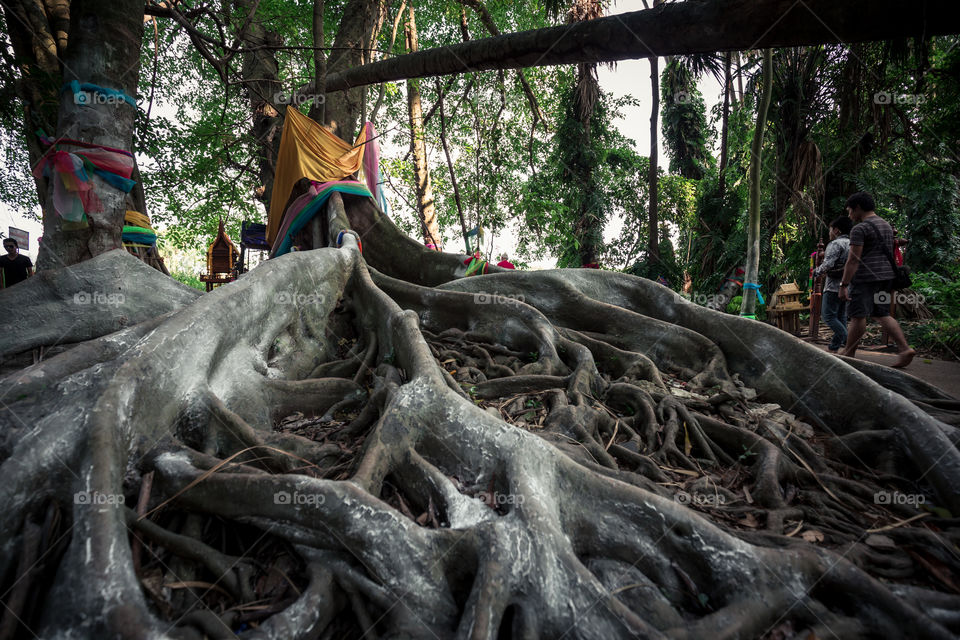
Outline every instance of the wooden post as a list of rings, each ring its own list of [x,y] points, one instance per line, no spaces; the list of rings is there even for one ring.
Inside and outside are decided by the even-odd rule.
[[[824,276],[813,278],[813,283],[810,294],[810,306],[809,335],[811,339],[815,339],[819,337],[819,330],[823,290],[824,280]],[[820,240],[817,246],[817,252],[814,261],[814,268],[821,266],[824,255],[824,242]]]

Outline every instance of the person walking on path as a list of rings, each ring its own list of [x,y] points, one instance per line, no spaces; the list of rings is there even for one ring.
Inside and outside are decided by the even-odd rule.
[[[840,216],[830,223],[830,241],[826,248],[823,262],[813,272],[814,277],[826,276],[822,301],[822,319],[834,331],[828,349],[835,354],[840,348],[845,346],[847,341],[846,314],[847,302],[839,300],[839,290],[850,244],[849,234],[853,226],[850,217]]]
[[[915,355],[915,351],[910,348],[899,324],[889,313],[890,293],[894,272],[887,252],[893,252],[894,234],[890,224],[875,213],[875,201],[869,193],[859,192],[849,197],[846,203],[846,209],[849,216],[856,224],[851,231],[849,253],[843,273],[838,296],[841,301],[849,301],[847,310],[850,320],[846,345],[838,354],[854,358],[861,338],[865,330],[867,317],[873,317],[887,332],[898,346],[898,358],[892,367],[906,367]]]

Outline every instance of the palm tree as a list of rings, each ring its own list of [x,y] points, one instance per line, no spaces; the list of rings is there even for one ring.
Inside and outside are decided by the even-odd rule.
[[[581,265],[596,264],[602,242],[603,215],[596,206],[596,200],[592,197],[595,159],[584,157],[582,162],[577,162],[568,168],[572,179],[584,187],[585,192],[579,200],[579,206],[574,224],[574,232]],[[600,93],[596,64],[581,63],[577,65],[577,75],[572,97],[573,116],[580,125],[580,150],[586,150],[591,148],[591,122]],[[559,15],[565,6],[567,23],[586,21],[603,16],[607,3],[603,0],[574,0],[570,4],[557,0],[550,0],[546,3],[549,14]]]

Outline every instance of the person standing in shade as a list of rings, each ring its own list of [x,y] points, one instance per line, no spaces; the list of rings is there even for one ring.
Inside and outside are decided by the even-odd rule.
[[[892,367],[906,367],[912,360],[916,352],[909,347],[902,330],[896,320],[889,315],[890,293],[894,272],[891,262],[894,243],[894,234],[891,226],[875,213],[875,203],[873,197],[865,192],[858,192],[849,197],[846,204],[847,213],[856,224],[851,231],[849,253],[840,284],[839,297],[841,301],[849,300],[848,313],[850,319],[846,346],[838,353],[854,358],[860,340],[865,330],[867,317],[873,317],[894,340],[899,349],[897,360]]]
[[[502,253],[499,257],[499,261],[496,266],[510,269],[515,269],[515,266],[508,260],[508,256],[506,253]]]
[[[7,288],[19,283],[32,275],[33,271],[32,266],[32,261],[26,256],[19,254],[19,246],[17,241],[12,238],[7,238],[3,240],[3,245],[6,255],[0,257],[0,288]]]
[[[822,319],[833,331],[833,337],[828,347],[829,351],[835,353],[847,343],[846,314],[847,302],[839,300],[839,289],[845,264],[847,260],[850,243],[849,234],[853,226],[850,218],[841,215],[830,223],[830,241],[826,248],[824,260],[813,272],[814,277],[826,276],[822,301]]]

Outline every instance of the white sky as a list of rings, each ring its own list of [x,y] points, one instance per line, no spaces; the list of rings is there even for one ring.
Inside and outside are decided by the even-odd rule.
[[[650,65],[648,60],[630,60],[617,63],[613,70],[601,66],[598,73],[601,88],[615,97],[630,95],[639,100],[639,106],[624,108],[623,116],[615,121],[617,128],[627,137],[636,141],[638,154],[648,155],[650,142],[650,108],[651,104]],[[20,249],[35,261],[37,253],[37,239],[41,234],[41,223],[23,217],[9,209],[6,205],[0,203],[0,224],[6,234],[8,226],[13,226],[30,232],[30,250]],[[722,99],[720,84],[710,76],[700,79],[699,87],[704,96],[708,113],[713,106]],[[512,255],[515,246],[514,234],[506,231],[493,241],[495,255],[504,250]],[[640,10],[644,8],[641,0],[619,0],[608,11],[608,15]],[[661,163],[665,165],[668,161],[662,143],[662,136],[659,136]],[[545,262],[535,266],[543,268],[551,267],[553,263]],[[662,71],[663,59],[659,67]]]

